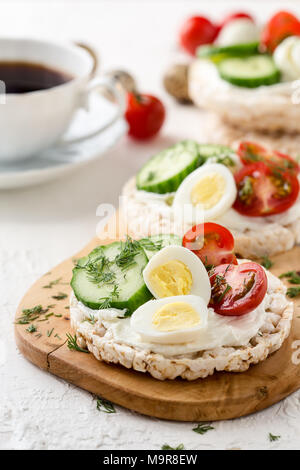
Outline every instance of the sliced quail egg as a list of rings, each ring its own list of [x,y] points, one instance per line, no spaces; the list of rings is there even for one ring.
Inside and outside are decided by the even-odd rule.
[[[186,296],[174,296],[156,300],[151,300],[139,307],[133,314],[130,321],[131,327],[134,331],[140,335],[143,340],[161,344],[170,344],[185,343],[196,340],[207,327],[208,309],[204,300],[200,297],[192,295]]]
[[[215,163],[213,164],[205,165],[197,169],[188,176],[181,184],[175,194],[173,205],[173,209],[176,216],[183,218],[190,222],[201,223],[205,221],[212,220],[220,216],[230,209],[236,198],[237,192],[235,181],[233,176],[230,170],[222,164]],[[194,208],[192,212],[186,210],[190,207]]]
[[[186,248],[179,246],[172,245],[164,248],[152,257],[143,272],[144,280],[148,288],[155,298],[159,298],[175,296],[190,295],[196,295],[202,297],[207,305],[211,296],[211,288],[208,275],[203,263],[193,252]]]

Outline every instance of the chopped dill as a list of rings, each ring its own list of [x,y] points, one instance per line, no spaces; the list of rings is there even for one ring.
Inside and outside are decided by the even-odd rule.
[[[50,329],[52,330],[47,330],[47,337],[51,337],[52,334],[54,330],[54,328]]]
[[[232,288],[228,283],[226,286],[226,287],[219,297],[217,301],[220,302],[221,302],[229,290],[233,289]]]
[[[246,203],[253,194],[253,189],[252,180],[250,176],[246,176],[240,184],[239,187],[239,195],[242,201]]]
[[[215,428],[208,424],[204,423],[199,423],[196,427],[192,429],[195,432],[202,435],[211,430],[215,429]]]
[[[170,445],[166,444],[165,444],[160,448],[163,450],[183,450],[185,449],[183,444],[182,443],[180,444],[176,447],[171,447]]]
[[[112,413],[116,413],[116,411],[114,405],[109,401],[100,397],[97,397],[96,407],[98,411],[100,411],[111,414]]]
[[[53,299],[58,300],[62,300],[68,297],[68,295],[62,292],[60,292],[56,295],[52,296]]]
[[[32,333],[37,332],[37,329],[35,325],[33,324],[31,324],[26,330],[27,332]]]
[[[280,435],[274,435],[271,433],[270,432],[268,436],[271,443],[272,442],[279,440],[281,437]]]
[[[289,296],[291,298],[298,297],[296,296],[300,295],[300,286],[296,287],[289,287],[287,290],[287,296]]]
[[[261,264],[264,268],[269,269],[273,266],[274,263],[269,259],[267,255],[265,255],[262,260]]]
[[[288,282],[292,284],[300,284],[300,271],[288,271],[290,272],[283,273],[278,277],[283,278],[287,278]]]
[[[34,307],[22,310],[22,315],[17,319],[16,323],[19,324],[24,325],[29,324],[33,321],[35,320],[48,311],[48,309],[43,309],[42,305],[38,305]]]
[[[43,286],[43,288],[51,288],[56,285],[59,284],[62,279],[61,277],[57,279],[50,282],[49,283],[49,284]]]

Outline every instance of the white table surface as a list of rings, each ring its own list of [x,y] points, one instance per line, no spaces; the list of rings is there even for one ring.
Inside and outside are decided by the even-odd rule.
[[[165,102],[168,112],[167,122],[160,137],[147,144],[137,144],[125,137],[106,157],[60,180],[41,186],[26,189],[0,192],[0,449],[160,449],[164,443],[175,446],[182,442],[186,449],[280,449],[300,449],[300,392],[294,394],[280,403],[264,411],[245,418],[214,424],[215,429],[202,436],[192,431],[193,423],[177,423],[148,418],[118,407],[116,415],[98,412],[92,395],[40,370],[22,357],[15,346],[13,334],[13,319],[17,304],[30,285],[41,275],[62,260],[79,250],[95,233],[97,221],[96,208],[100,202],[112,202],[116,204],[122,185],[151,154],[177,140],[189,137],[206,140],[201,133],[201,115],[195,108],[176,105],[161,88],[161,73],[177,54],[175,42],[177,28],[184,17],[197,11],[221,18],[223,13],[235,9],[246,9],[251,12],[257,7],[261,18],[267,18],[270,13],[284,7],[300,12],[300,3],[296,1],[209,1],[100,1],[12,1],[0,1],[1,34],[83,40],[97,47],[100,52],[103,69],[124,68],[134,73],[142,90],[158,94]],[[268,432],[281,436],[280,440],[270,444]]]

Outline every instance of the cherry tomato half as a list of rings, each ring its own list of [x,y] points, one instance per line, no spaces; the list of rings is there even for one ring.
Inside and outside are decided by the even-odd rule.
[[[300,36],[300,23],[297,17],[290,13],[285,11],[280,11],[273,16],[266,25],[263,30],[261,36],[261,44],[263,48],[272,53],[278,45],[282,40],[289,36]]]
[[[237,152],[243,164],[247,165],[261,161],[265,163],[273,166],[282,171],[288,170],[293,171],[296,173],[299,173],[299,164],[291,157],[285,154],[275,151],[271,151],[256,143],[247,141],[240,142],[240,144]]]
[[[196,50],[200,45],[213,43],[218,33],[218,27],[206,18],[201,16],[195,16],[187,19],[184,23],[181,29],[179,38],[181,46],[189,53],[192,55],[195,55]]]
[[[290,171],[281,171],[273,167],[262,162],[247,165],[235,174],[235,179],[238,193],[233,208],[243,215],[256,217],[267,216],[284,212],[292,206],[298,197],[299,191],[299,183],[296,175]]]
[[[210,279],[212,290],[211,300],[209,306],[213,308],[216,313],[227,316],[240,316],[248,313],[255,309],[262,302],[267,290],[267,277],[265,271],[259,264],[252,262],[246,262],[238,265],[226,264],[218,266],[211,271],[210,275]]]
[[[220,24],[220,29],[221,29],[227,24],[234,20],[243,18],[252,20],[254,23],[254,18],[249,14],[245,12],[236,12],[226,16],[222,22]]]
[[[182,245],[195,253],[201,260],[208,269],[210,269],[214,266],[226,263],[238,264],[236,258],[233,252],[234,246],[234,239],[230,231],[217,223],[209,223],[199,224],[194,226],[184,235]],[[198,244],[199,250],[197,247]]]
[[[162,102],[157,98],[151,95],[128,93],[127,96],[127,109],[125,115],[127,121],[129,125],[129,135],[137,139],[147,139],[156,135],[162,126],[165,119],[165,108]]]

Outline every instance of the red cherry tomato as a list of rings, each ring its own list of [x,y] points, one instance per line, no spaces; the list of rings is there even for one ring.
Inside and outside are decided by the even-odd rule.
[[[162,126],[165,119],[165,108],[162,102],[157,98],[151,95],[144,94],[140,95],[129,93],[127,95],[127,109],[125,115],[127,121],[129,125],[129,135],[137,139],[147,139],[156,135]]]
[[[192,55],[195,55],[196,50],[200,45],[213,43],[218,33],[218,27],[211,22],[207,18],[199,16],[195,16],[187,19],[184,23],[180,31],[180,44],[186,51]]]
[[[285,11],[280,11],[273,16],[266,25],[263,30],[261,36],[261,43],[263,47],[269,52],[273,52],[280,42],[284,39],[289,36],[300,36],[300,23],[297,17],[290,13]]]
[[[296,174],[299,173],[299,164],[291,157],[285,154],[276,151],[272,151],[267,149],[260,145],[253,142],[245,141],[240,143],[239,147],[237,152],[243,164],[247,165],[261,161],[265,163],[273,166],[283,171],[288,170],[295,172]]]
[[[247,165],[235,174],[235,178],[238,192],[233,208],[243,215],[258,217],[263,216],[267,216],[284,212],[292,206],[298,197],[299,191],[299,183],[296,175],[290,171],[281,171],[273,167],[262,162]]]
[[[259,264],[252,262],[246,262],[238,265],[225,264],[218,266],[211,271],[210,275],[210,279],[212,290],[211,300],[209,306],[213,308],[216,313],[226,316],[240,316],[248,313],[254,310],[262,302],[267,290],[267,277],[265,271]]]
[[[254,23],[254,19],[250,14],[243,12],[237,12],[235,13],[234,13],[227,15],[220,25],[220,29],[221,29],[227,24],[236,19],[239,19],[244,18],[252,20]]]
[[[233,252],[234,246],[234,239],[230,231],[218,224],[214,223],[205,223],[196,225],[193,227],[184,235],[182,245],[195,253],[209,270],[211,267],[226,263],[238,264],[236,258]]]

